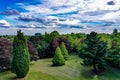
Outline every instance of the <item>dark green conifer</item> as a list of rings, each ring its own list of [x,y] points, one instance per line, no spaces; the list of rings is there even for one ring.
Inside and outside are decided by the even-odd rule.
[[[11,66],[11,71],[17,75],[17,77],[22,78],[26,76],[29,70],[29,66],[30,58],[28,50],[27,42],[22,32],[21,31],[20,29],[17,33],[17,36],[14,37],[13,46],[13,53],[12,51],[13,55]]]

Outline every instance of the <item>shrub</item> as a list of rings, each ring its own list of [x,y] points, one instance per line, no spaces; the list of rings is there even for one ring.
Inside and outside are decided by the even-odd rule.
[[[55,54],[52,61],[54,66],[61,66],[65,64],[65,60],[63,56],[59,47],[58,46],[55,52]]]
[[[61,52],[64,57],[65,60],[68,60],[69,57],[68,50],[67,50],[65,45],[63,41],[60,46]]]

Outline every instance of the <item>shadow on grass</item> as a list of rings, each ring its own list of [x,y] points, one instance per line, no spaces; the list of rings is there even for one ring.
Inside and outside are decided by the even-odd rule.
[[[4,72],[9,71],[9,69],[0,69],[0,72]]]
[[[52,65],[54,64],[48,66],[53,67],[61,67],[65,65]]]
[[[92,69],[88,70],[82,70],[80,74],[84,77],[89,79],[93,77],[93,75],[95,75]]]
[[[24,78],[13,77],[9,77],[9,80],[24,80]]]

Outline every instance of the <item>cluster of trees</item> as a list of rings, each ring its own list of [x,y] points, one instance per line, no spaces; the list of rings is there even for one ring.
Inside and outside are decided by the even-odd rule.
[[[29,65],[28,67],[29,61],[36,61],[39,59],[44,58],[53,57],[53,59],[52,61],[54,66],[64,65],[66,60],[68,60],[70,54],[80,55],[78,56],[83,59],[83,63],[82,64],[86,66],[93,66],[94,73],[95,72],[105,71],[107,65],[117,68],[120,68],[120,33],[115,28],[112,34],[97,34],[96,32],[92,32],[89,34],[78,33],[64,34],[60,35],[57,31],[54,31],[50,33],[46,33],[43,35],[39,33],[37,33],[33,36],[24,36],[22,32],[20,31],[19,30],[17,36],[1,36],[0,39],[0,69],[10,69],[11,67],[12,72],[16,73],[18,77],[23,77],[27,74],[29,70]],[[27,68],[23,68],[23,64],[28,66],[25,67]],[[18,68],[20,68],[17,66],[21,66],[21,67],[20,71]],[[19,73],[21,71],[26,71],[23,73],[24,72]],[[11,64],[12,62],[12,66]]]
[[[81,49],[79,51],[79,57],[83,59],[83,63],[80,63],[86,66],[93,66],[93,71],[96,72],[101,72],[105,70],[107,66],[111,66],[116,68],[120,68],[120,41],[119,43],[120,36],[117,30],[118,29],[114,29],[113,33],[111,35],[111,45],[109,48],[107,43],[108,42],[106,42],[102,40],[101,39],[96,32],[91,32],[91,33],[87,35],[86,39],[85,39],[83,44],[81,45]]]
[[[52,61],[54,66],[59,66],[64,65],[66,60],[68,60],[69,57],[68,50],[67,50],[65,45],[63,41],[60,46],[59,48],[59,46],[57,47]]]

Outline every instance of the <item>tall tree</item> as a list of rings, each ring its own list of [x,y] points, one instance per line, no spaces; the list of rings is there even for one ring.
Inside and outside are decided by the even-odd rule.
[[[65,64],[65,60],[63,56],[59,47],[58,46],[55,52],[55,54],[52,61],[54,66],[61,66]]]
[[[22,32],[21,31],[20,29],[17,33],[17,36],[14,37],[13,46],[13,53],[12,51],[13,55],[11,66],[11,71],[17,75],[17,77],[22,78],[26,76],[29,70],[30,55],[29,55],[27,42]]]
[[[64,57],[65,60],[68,60],[69,57],[68,50],[67,50],[65,45],[63,41],[60,46],[61,52]]]
[[[83,65],[89,66],[88,65],[94,66],[93,67],[94,72],[101,71],[99,70],[104,70],[105,68],[106,63],[105,60],[105,56],[107,52],[107,43],[100,40],[100,38],[98,37],[96,32],[91,32],[89,35],[88,33],[85,43],[81,48],[79,56],[82,58],[83,58]]]

